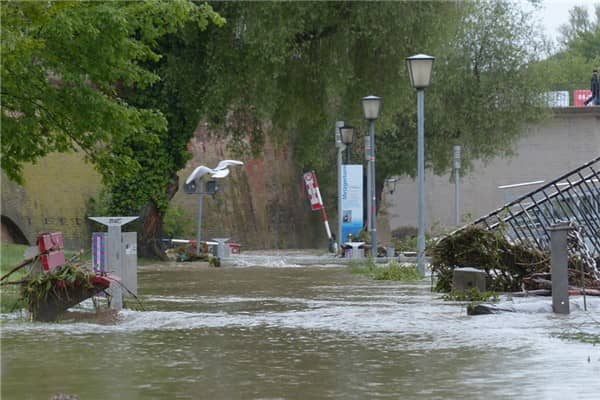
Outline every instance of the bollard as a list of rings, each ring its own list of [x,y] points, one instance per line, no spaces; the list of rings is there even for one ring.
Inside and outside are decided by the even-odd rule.
[[[468,291],[474,288],[476,288],[480,293],[484,293],[486,290],[486,275],[485,271],[476,268],[468,267],[464,267],[462,268],[455,268],[453,272],[453,281],[452,286],[453,290],[462,291]]]
[[[219,259],[225,258],[230,256],[230,247],[225,243],[230,239],[228,238],[213,238],[213,240],[217,242],[216,255]]]
[[[570,222],[564,222],[556,224],[549,228],[551,237],[551,263],[552,285],[552,296],[553,312],[561,314],[570,314],[568,287],[568,256],[567,239],[568,231],[572,229]]]

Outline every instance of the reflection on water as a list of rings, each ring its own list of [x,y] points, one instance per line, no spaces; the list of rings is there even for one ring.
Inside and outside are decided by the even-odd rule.
[[[363,276],[350,274],[345,267],[256,267],[209,269],[190,267],[145,268],[140,273],[140,293],[146,311],[123,310],[116,321],[82,320],[75,318],[56,324],[29,323],[16,315],[2,315],[2,399],[46,399],[56,392],[76,393],[83,399],[323,399],[422,398],[431,399],[597,399],[600,392],[600,347],[559,338],[562,334],[582,332],[600,334],[600,299],[588,298],[588,312],[583,312],[581,299],[573,300],[571,316],[552,315],[549,299],[514,299],[510,304],[523,312],[468,317],[462,304],[445,302],[429,290],[429,281],[413,284],[373,281]]]

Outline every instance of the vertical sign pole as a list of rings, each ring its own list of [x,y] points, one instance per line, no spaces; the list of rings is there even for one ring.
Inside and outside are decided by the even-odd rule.
[[[197,227],[196,250],[196,255],[200,255],[201,237],[202,212],[203,202],[203,190],[204,190],[202,177],[199,180],[199,195],[198,206]]]
[[[122,272],[123,272],[121,263],[122,259],[121,250],[121,225],[108,225],[108,237],[109,271],[123,281],[124,278]],[[113,282],[110,286],[109,291],[111,298],[111,308],[118,310],[123,309],[123,303],[122,288],[119,281],[119,283]]]
[[[461,145],[454,145],[454,159],[455,181],[455,225],[458,226],[460,225],[460,179],[461,157]]]

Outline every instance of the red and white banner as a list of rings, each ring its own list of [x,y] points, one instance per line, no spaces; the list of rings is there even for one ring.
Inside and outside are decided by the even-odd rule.
[[[324,206],[322,198],[319,189],[315,173],[312,171],[304,174],[303,179],[305,187],[311,207],[311,210],[315,211],[317,210],[321,210],[322,217],[326,230],[328,238],[332,240],[332,236]]]
[[[310,202],[311,208],[314,211],[322,209],[323,207],[322,201],[316,178],[313,171],[304,174],[303,178],[308,198]]]

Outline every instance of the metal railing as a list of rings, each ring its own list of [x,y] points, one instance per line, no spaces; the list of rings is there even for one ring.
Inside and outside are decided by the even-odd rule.
[[[550,237],[549,228],[558,222],[571,221],[577,225],[590,252],[595,257],[600,256],[600,156],[546,184],[508,203],[493,212],[478,219],[471,224],[490,230],[500,229],[511,241],[520,243],[528,247],[534,247],[542,249],[550,249]]]

